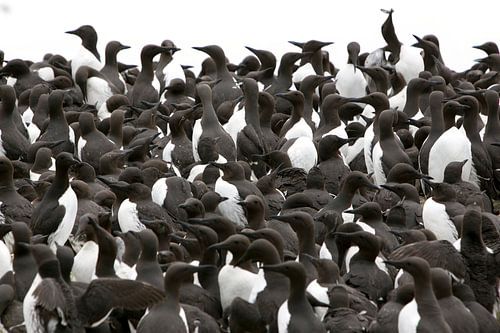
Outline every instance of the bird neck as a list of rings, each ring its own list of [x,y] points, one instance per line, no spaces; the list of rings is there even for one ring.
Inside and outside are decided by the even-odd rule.
[[[498,135],[499,132],[500,134],[500,121],[498,115],[498,105],[492,104],[494,105],[489,106],[488,109],[488,117],[487,122],[485,128],[485,137],[491,135]]]
[[[271,128],[271,121],[272,115],[274,111],[272,108],[265,106],[266,107],[260,106],[260,127],[263,128]]]
[[[314,70],[317,75],[322,75],[324,74],[323,61],[322,53],[321,49],[319,49],[311,55],[310,60],[310,62]]]
[[[261,127],[260,122],[259,106],[258,105],[257,96],[255,93],[255,96],[249,96],[245,100],[245,120],[247,124],[251,124],[257,132],[258,131],[259,131]]]
[[[333,107],[325,110],[322,110],[323,117],[326,124],[331,126],[335,128],[341,125],[341,121],[339,116],[338,113],[338,109],[337,107]]]
[[[4,193],[6,192],[15,191],[14,181],[13,180],[12,176],[8,177],[4,178],[6,179],[0,180],[0,192]]]
[[[431,130],[430,134],[435,135],[439,135],[443,133],[445,129],[445,127],[443,115],[441,108],[432,108],[430,109],[431,113]]]
[[[432,284],[430,278],[430,272],[428,272],[424,279],[415,279],[414,285],[415,291],[415,300],[417,304],[419,313],[426,312],[428,311],[429,314],[441,314],[441,310],[438,304],[438,302],[433,290]]]
[[[403,112],[410,118],[411,118],[417,114],[419,110],[419,98],[420,94],[418,92],[411,89],[407,88],[407,95],[405,107],[404,106]]]
[[[288,302],[291,303],[296,303],[307,302],[306,293],[306,278],[304,277],[299,279],[301,280],[299,281],[291,281],[291,284],[293,284],[293,288],[291,285],[290,292]]]
[[[144,80],[151,81],[153,80],[154,76],[153,62],[151,58],[147,57],[142,57],[141,60],[141,71],[139,76]]]
[[[354,259],[366,261],[374,263],[376,258],[377,258],[379,251],[379,249],[372,246],[358,246],[359,248],[359,252],[354,255],[353,258]]]
[[[225,60],[223,58],[222,60],[213,58],[216,65],[217,80],[233,80],[231,74],[227,68]]]
[[[117,52],[114,50],[106,50],[105,55],[105,67],[110,68],[112,68],[118,70],[117,57]]]
[[[55,178],[53,184],[56,186],[60,187],[62,186],[65,190],[69,185],[68,168],[58,167],[60,168],[56,168],[56,173]]]
[[[171,310],[172,308],[176,309],[180,309],[180,295],[181,281],[180,281],[176,279],[172,279],[166,283],[165,294],[165,298],[163,302],[161,304]]]
[[[300,100],[293,104],[293,110],[291,114],[291,119],[296,122],[297,121],[304,117],[304,101]]]
[[[300,233],[299,242],[299,250],[300,254],[307,254],[312,256],[316,256],[316,252],[314,236],[314,228],[309,228],[306,232],[302,232]]]
[[[479,117],[478,110],[466,110],[463,121],[463,126],[465,130],[468,139],[472,142],[481,142],[481,139],[479,133],[478,123]]]
[[[202,101],[203,107],[203,112],[201,122],[203,125],[206,124],[215,124],[219,123],[216,113],[211,100],[204,100],[206,101]]]
[[[96,46],[97,46],[97,39],[91,38],[84,38],[86,39],[82,39],[82,46],[89,51],[100,61],[100,56]]]
[[[266,228],[266,222],[264,216],[264,211],[261,211],[257,212],[249,212],[248,214],[247,221],[250,228],[254,230],[258,230],[261,229]]]

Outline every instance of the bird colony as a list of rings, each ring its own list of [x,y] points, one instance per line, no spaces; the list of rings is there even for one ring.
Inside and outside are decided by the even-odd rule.
[[[118,62],[119,52],[129,47],[117,41],[108,42],[102,58],[97,48],[97,32],[87,24],[67,33],[81,39],[81,48],[71,60],[57,54],[46,54],[41,61],[11,58],[1,52],[0,77],[0,332],[199,332],[434,332],[499,333],[500,221],[496,204],[500,189],[500,53],[495,41],[463,46],[484,50],[484,56],[462,73],[451,69],[442,57],[437,35],[416,36],[413,46],[400,43],[389,10],[381,13],[381,33],[387,45],[367,53],[355,40],[346,46],[348,62],[333,64],[324,48],[332,42],[292,40],[289,50],[278,59],[271,51],[246,47],[249,55],[238,64],[229,61],[218,45],[192,47],[207,56],[196,74],[172,40],[141,47],[139,66]]]

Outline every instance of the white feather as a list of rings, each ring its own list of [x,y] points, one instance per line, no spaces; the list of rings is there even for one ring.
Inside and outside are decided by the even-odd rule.
[[[423,58],[420,54],[420,49],[413,47],[409,47],[402,44],[400,51],[400,57],[399,61],[395,64],[395,68],[397,72],[401,73],[403,77],[407,83],[412,79],[418,77],[420,72],[424,71],[424,65]]]
[[[289,156],[292,166],[292,167],[301,168],[308,172],[313,167],[317,164],[317,154],[316,147],[311,139],[307,137],[300,137],[287,149],[287,155]]]
[[[397,274],[394,280],[394,289],[395,289],[399,287],[399,279],[403,276],[404,272],[404,270],[400,269]]]
[[[367,67],[370,67],[379,66],[385,63],[385,53],[383,49],[379,48],[372,52],[367,56],[363,65]]]
[[[240,131],[246,126],[245,113],[245,108],[244,108],[240,110],[235,110],[233,114],[229,119],[227,123],[223,125],[224,130],[229,134],[235,143],[237,142],[237,136]]]
[[[77,150],[77,155],[80,160],[82,160],[82,152],[87,142],[83,137],[84,136],[80,136],[79,141],[78,139]]]
[[[75,56],[71,61],[71,65],[72,75],[73,79],[75,79],[75,75],[78,69],[82,66],[88,66],[97,70],[102,69],[103,65],[89,50],[82,46],[81,46],[78,52]]]
[[[99,120],[103,121],[101,120],[103,120],[111,117],[111,113],[109,111],[107,107],[107,103],[102,103],[102,104],[98,110],[98,115],[97,113]]]
[[[12,77],[7,77],[6,85],[10,86],[14,86],[16,84],[17,80],[16,78]]]
[[[366,122],[361,115],[369,119],[372,119],[374,116],[375,110],[373,106],[369,104],[365,104],[363,108],[363,111],[360,116],[355,116],[354,120],[360,123],[366,127]],[[362,103],[356,103],[359,104],[357,105],[361,104],[362,107]]]
[[[267,283],[265,279],[265,273],[264,271],[261,267],[258,271],[257,276],[254,282],[252,289],[248,298],[248,302],[254,304],[256,301],[258,294],[264,290],[267,285]]]
[[[209,164],[205,164],[201,165],[195,165],[190,171],[190,173],[187,179],[189,182],[193,182],[196,177],[204,172],[204,170],[208,165]]]
[[[345,126],[342,122],[341,125],[340,125],[337,127],[322,135],[322,138],[329,135],[335,135],[339,137],[340,138],[347,139],[348,137],[347,133],[345,130]]]
[[[41,131],[36,124],[32,123],[27,127],[27,129],[29,137],[30,143],[34,143],[37,140],[41,133]]]
[[[424,203],[422,211],[422,216],[425,229],[431,230],[436,236],[440,240],[446,240],[453,244],[458,238],[458,232],[454,224],[451,220],[445,209],[445,205],[437,202],[435,202],[432,197],[427,199]]]
[[[380,256],[377,256],[375,260],[375,263],[380,270],[384,272],[388,275],[391,276],[389,272],[388,268],[385,263],[385,259]]]
[[[332,256],[330,252],[327,247],[326,243],[323,243],[321,247],[320,246],[319,257],[322,259],[332,259]]]
[[[154,184],[152,188],[151,194],[152,196],[152,201],[161,206],[163,206],[165,201],[168,190],[168,186],[166,183],[166,178],[159,178]]]
[[[128,266],[126,263],[115,260],[114,265],[115,272],[116,274],[119,278],[124,279],[135,280],[137,276],[137,272],[135,268],[135,264],[133,267]]]
[[[156,91],[159,94],[161,85],[160,84],[160,83],[157,77],[156,76],[155,74],[153,77],[153,81],[151,83],[153,87]],[[159,95],[158,96],[160,97]]]
[[[95,270],[99,251],[99,247],[97,243],[93,241],[87,241],[80,250],[75,256],[73,266],[71,272],[72,281],[87,283],[91,282],[92,278],[95,274]]]
[[[351,246],[347,251],[345,257],[345,262],[346,272],[347,274],[350,270],[350,262],[353,256],[359,252],[359,247],[357,246]]]
[[[45,333],[45,330],[42,325],[40,316],[38,315],[37,306],[37,300],[33,294],[35,290],[41,282],[42,280],[39,274],[36,275],[23,301],[23,312],[24,322],[26,329],[27,333]]]
[[[198,286],[201,287],[201,284],[198,277],[198,273],[197,272],[193,274],[193,284]],[[189,264],[193,266],[199,266],[199,262],[198,260],[194,260],[189,263]]]
[[[8,248],[5,243],[1,240],[0,241],[0,277],[3,277],[6,272],[12,271],[12,261],[10,252]]]
[[[323,303],[328,304],[329,304],[328,288],[321,286],[317,281],[317,279],[314,279],[314,280],[310,282],[306,289],[307,292],[311,295],[317,300]],[[315,307],[314,309],[317,317],[322,321],[328,309],[325,307]]]
[[[295,84],[295,82],[300,82],[306,77],[310,75],[316,75],[316,73],[311,63],[307,62],[309,63],[307,63],[300,67],[293,73],[292,80]],[[291,87],[294,87],[293,83]]]
[[[56,163],[55,158],[51,157],[51,164],[48,170],[51,171],[55,171],[56,165]]]
[[[344,223],[353,223],[354,221],[354,214],[353,214],[342,212],[342,216]],[[353,209],[352,204],[351,204],[349,208],[346,210],[351,210]]]
[[[353,64],[347,64],[341,69],[340,69],[336,76],[336,86],[338,91],[341,96],[348,97],[356,97],[354,98],[362,97],[366,95],[366,91],[367,83],[365,78],[363,74],[360,70],[356,69]]]
[[[56,249],[56,245],[63,246],[68,239],[74,226],[77,214],[77,197],[71,186],[68,187],[64,194],[58,199],[58,204],[65,207],[65,213],[63,218],[55,232],[49,235],[48,239],[48,243],[51,248],[55,253]]]
[[[418,324],[420,320],[420,316],[418,312],[418,307],[414,298],[413,300],[404,306],[399,313],[398,318],[398,333],[416,333]]]
[[[23,112],[22,117],[23,123],[28,131],[30,142],[31,143],[35,142],[38,137],[39,137],[41,132],[39,128],[38,128],[36,124],[32,123],[32,121],[34,114],[31,108],[29,107]]]
[[[360,221],[357,221],[356,224],[358,224],[363,230],[364,231],[368,232],[374,235],[375,235],[375,229],[364,222]]]
[[[377,142],[373,149],[372,158],[373,156],[373,168],[375,184],[377,185],[381,185],[386,183],[386,176],[384,171],[383,168],[382,160],[383,152],[380,145],[380,142]]]
[[[30,175],[30,179],[33,181],[38,181],[41,175],[41,174],[33,172],[31,170],[29,171]]]
[[[299,118],[301,119],[297,122],[285,133],[284,138],[288,140],[294,139],[295,138],[304,137],[308,138],[312,140],[313,136],[313,133],[311,128],[307,123],[304,118]]]
[[[32,107],[28,107],[23,113],[22,115],[22,119],[25,124],[28,125],[32,123],[32,118],[33,120],[34,113],[31,108]]]
[[[281,333],[287,333],[288,331],[288,326],[290,322],[291,318],[291,315],[288,308],[288,301],[287,299],[280,307],[278,311],[278,319],[277,317],[278,325],[278,332]]]
[[[407,87],[405,86],[404,88],[395,95],[389,98],[389,103],[391,108],[397,109],[401,111],[403,110],[406,104],[407,94]]]
[[[368,128],[366,128],[364,136],[364,152],[365,162],[367,170],[367,173],[373,173],[374,169],[372,155],[372,142],[374,138],[374,131],[373,124],[374,123],[370,124]]]
[[[359,247],[357,246],[351,246],[346,253],[345,260],[346,272],[350,272],[350,263],[353,256],[359,252]],[[379,256],[377,256],[375,260],[375,263],[379,269],[389,275],[389,271],[387,267],[384,262],[384,259]]]
[[[186,332],[189,332],[189,326],[188,328],[187,318],[184,310],[182,306],[180,306],[179,316],[183,322],[185,326],[186,330]]]
[[[236,297],[240,297],[244,300],[248,300],[252,291],[254,284],[257,279],[257,274],[251,272],[236,266],[226,264],[220,269],[218,276],[218,280],[220,287],[220,298],[223,311],[225,311]]]
[[[118,221],[122,232],[125,233],[129,231],[134,231],[138,232],[145,229],[145,226],[140,221],[138,217],[137,204],[132,202],[128,199],[125,199],[121,204],[118,211]]]
[[[0,156],[6,156],[6,152],[4,147],[3,146],[3,142],[1,137],[2,135],[2,131],[0,128]]]
[[[193,125],[192,139],[193,155],[195,162],[199,162],[200,158],[198,152],[198,143],[200,138],[202,134],[203,129],[202,131],[201,119],[197,119],[199,120],[196,120],[194,126]]]
[[[123,256],[125,253],[126,246],[125,243],[122,238],[118,237],[114,237],[116,244],[117,248],[116,259],[117,260],[120,262],[124,261],[123,260]]]
[[[347,146],[347,153],[345,157],[345,159],[348,166],[362,151],[363,152],[365,139],[361,137],[357,139],[353,145]]]
[[[160,139],[164,137],[164,136],[169,134],[169,127],[167,127],[167,133],[164,133],[162,129],[158,126],[156,126],[157,131],[159,134],[158,138]]]
[[[98,111],[104,103],[108,100],[107,99],[113,96],[113,93],[107,81],[102,79],[98,77],[91,77],[87,79],[87,89],[86,100],[88,104],[97,106],[96,107]]]
[[[311,119],[314,124],[316,129],[318,128],[321,120],[319,115],[318,112],[317,112],[313,110],[311,115]]]
[[[163,73],[165,76],[165,86],[166,86],[170,85],[170,81],[174,79],[180,79],[184,81],[185,81],[185,75],[181,62],[181,57],[175,56],[177,57],[173,57],[171,61],[168,65],[163,68]],[[179,51],[177,52],[181,52],[183,51]],[[178,53],[175,54],[178,55]]]
[[[41,79],[45,80],[46,81],[51,81],[55,79],[54,70],[50,67],[42,67],[37,70],[35,70],[35,71]]]
[[[162,158],[165,161],[170,163],[172,162],[172,158],[171,155],[174,149],[175,149],[175,145],[173,144],[171,140],[169,140],[169,141],[166,145],[163,151]]]
[[[72,127],[70,126],[69,125],[68,140],[72,143],[73,143],[74,146],[76,146],[76,136],[74,131]]]
[[[193,182],[195,178],[203,173],[205,168],[209,165],[208,164],[205,164],[201,165],[195,165],[190,171],[190,173],[187,179],[189,182]],[[215,162],[219,163],[223,163],[221,164],[227,163],[227,160],[221,155],[219,155],[219,157],[217,161]],[[219,173],[221,177],[223,174],[223,172],[221,171]]]
[[[218,204],[218,208],[222,215],[226,217],[232,221],[232,222],[241,227],[245,227],[247,223],[246,217],[244,213],[243,209],[237,202],[243,199],[239,195],[237,187],[219,177],[215,184],[215,192],[219,193],[223,197],[227,197],[228,199]]]

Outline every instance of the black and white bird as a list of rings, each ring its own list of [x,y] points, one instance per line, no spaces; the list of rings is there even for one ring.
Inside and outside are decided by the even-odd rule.
[[[47,236],[47,242],[54,252],[57,246],[63,246],[69,238],[74,226],[77,213],[77,198],[75,193],[69,183],[69,178],[68,173],[71,167],[79,163],[72,155],[66,152],[62,152],[56,158],[56,170],[55,177],[52,184],[48,189],[39,205],[34,210],[30,223],[30,227],[34,235],[39,234],[43,236]]]

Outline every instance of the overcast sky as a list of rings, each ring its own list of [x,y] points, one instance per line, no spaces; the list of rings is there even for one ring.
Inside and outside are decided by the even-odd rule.
[[[139,64],[139,52],[143,45],[151,43],[159,44],[163,39],[172,39],[182,50],[175,56],[182,57],[182,64],[198,66],[206,55],[190,47],[217,44],[223,47],[229,60],[236,64],[250,53],[243,46],[272,50],[278,57],[284,52],[299,50],[286,41],[293,40],[302,42],[311,39],[335,42],[326,48],[336,66],[340,66],[347,58],[346,45],[352,40],[360,43],[362,52],[368,52],[385,45],[379,29],[387,16],[379,8],[395,8],[393,19],[399,39],[406,44],[415,43],[412,33],[421,36],[432,33],[439,37],[444,61],[451,69],[462,70],[470,67],[475,59],[483,56],[483,52],[470,48],[486,41],[500,42],[500,1],[438,1],[434,0],[402,1],[332,1],[214,0],[138,1],[92,0],[73,1],[63,0],[38,1],[18,0],[0,0],[0,24],[1,32],[0,47],[5,53],[5,59],[20,58],[39,61],[46,52],[61,54],[69,59],[77,52],[80,42],[78,37],[63,33],[85,24],[92,24],[99,34],[98,48],[104,61],[104,47],[109,40],[116,40],[133,47],[118,54],[120,62]]]

